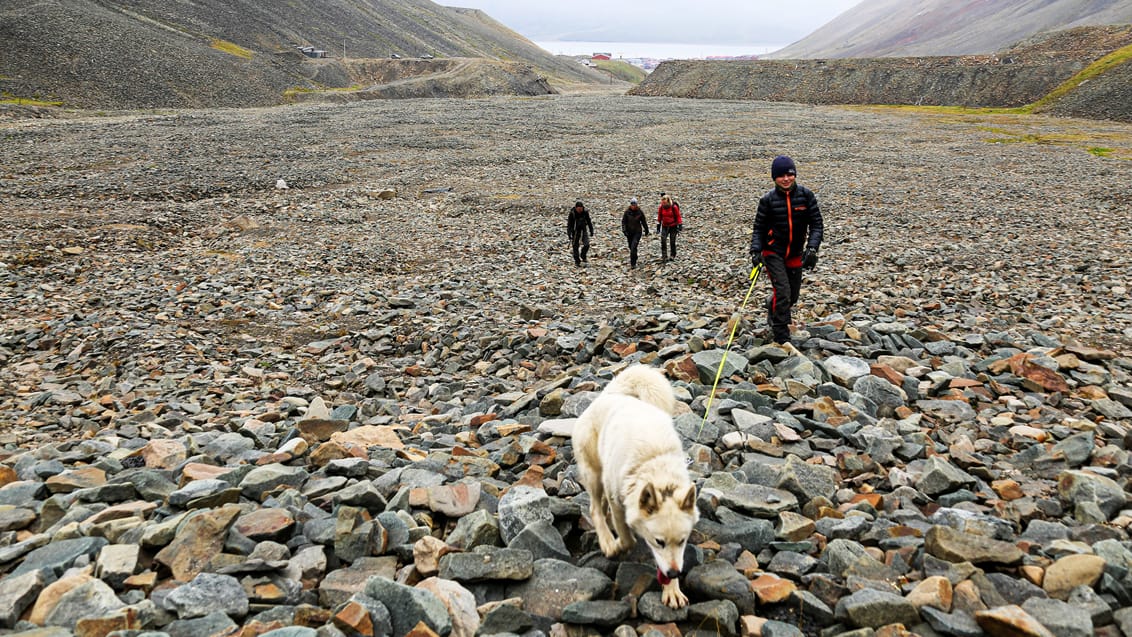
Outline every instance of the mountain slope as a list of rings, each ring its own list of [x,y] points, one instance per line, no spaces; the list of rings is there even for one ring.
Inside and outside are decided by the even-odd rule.
[[[347,77],[347,73],[325,73],[326,59],[313,62],[296,52],[296,45],[308,45],[350,58],[388,58],[395,53],[407,58],[427,54],[439,57],[481,57],[509,64],[526,64],[533,79],[541,76],[559,85],[601,83],[606,78],[571,61],[554,56],[479,11],[444,7],[425,0],[172,0],[5,0],[0,6],[0,90],[17,97],[64,101],[65,105],[89,108],[127,108],[193,106],[254,106],[280,103],[286,90],[343,87],[318,83],[311,78]]]
[[[765,57],[778,59],[958,55],[993,53],[1039,33],[1079,26],[1132,23],[1132,0],[865,0],[805,38]]]

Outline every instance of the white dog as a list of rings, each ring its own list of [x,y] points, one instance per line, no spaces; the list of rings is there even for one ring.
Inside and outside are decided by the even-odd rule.
[[[647,542],[657,565],[657,577],[662,587],[662,601],[674,609],[688,604],[688,598],[680,589],[678,578],[682,570],[685,546],[699,515],[696,505],[696,489],[688,474],[686,456],[671,420],[676,401],[670,384],[662,373],[651,367],[636,365],[625,370],[615,377],[580,417],[573,435],[573,447],[579,470],[579,479],[590,495],[590,514],[603,553],[610,558],[635,546],[634,532]]]

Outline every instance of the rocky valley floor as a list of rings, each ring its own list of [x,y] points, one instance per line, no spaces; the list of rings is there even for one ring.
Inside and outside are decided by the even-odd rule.
[[[0,120],[0,445],[0,631],[37,635],[284,635],[800,634],[1132,636],[1132,507],[1127,506],[1132,418],[1131,126],[1082,120],[597,95],[479,100],[429,100]],[[636,361],[664,368],[680,397],[677,420],[700,491],[700,514],[682,580],[693,605],[679,611],[664,608],[646,550],[610,561],[598,553],[572,460],[568,427],[617,370]],[[821,202],[827,228],[820,265],[806,277],[792,350],[766,345],[760,281],[744,313],[751,223],[773,156],[790,153]],[[631,271],[618,220],[630,196],[652,206],[661,191],[676,195],[686,216],[676,261],[661,264],[655,236],[642,242],[642,266]],[[596,233],[587,268],[575,268],[564,231],[566,210],[580,198],[593,213]],[[703,415],[733,320],[739,325],[706,421]]]

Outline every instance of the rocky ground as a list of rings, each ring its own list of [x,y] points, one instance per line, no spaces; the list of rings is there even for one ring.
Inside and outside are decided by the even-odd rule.
[[[522,99],[427,100],[1,121],[0,344],[0,631],[31,635],[523,635],[982,635],[1132,636],[1132,507],[1127,506],[1132,416],[1132,305],[1128,293],[1132,129],[1125,125],[1038,117],[932,115],[913,112],[593,94]],[[687,443],[701,510],[682,581],[693,605],[679,612],[664,608],[648,556],[600,557],[571,460],[569,425],[618,369],[636,361],[665,369],[681,398],[676,423]],[[818,269],[807,277],[792,350],[764,344],[760,281],[746,310],[749,228],[773,155],[790,153],[822,203],[828,230]],[[651,203],[662,190],[676,195],[687,216],[676,262],[660,264],[656,239],[646,240],[642,267],[630,272],[617,221],[631,195]],[[574,267],[565,238],[565,209],[578,198],[592,210],[597,231],[587,269]],[[707,418],[709,392],[734,319],[738,329]]]

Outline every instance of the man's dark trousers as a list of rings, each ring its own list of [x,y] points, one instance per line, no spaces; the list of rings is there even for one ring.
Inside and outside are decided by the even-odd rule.
[[[789,343],[790,333],[791,311],[799,296],[802,279],[802,268],[787,267],[784,259],[780,254],[763,254],[764,269],[772,285],[773,293],[767,300],[768,322],[774,340],[779,343]]]

